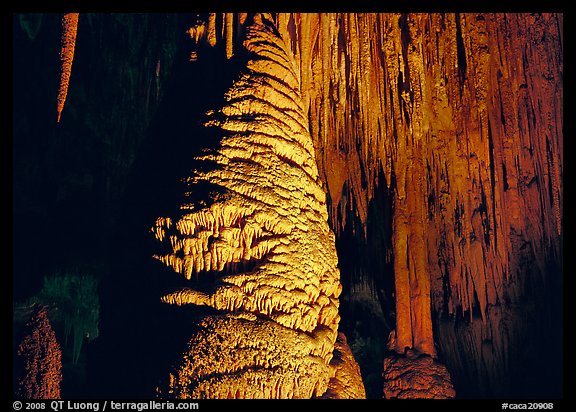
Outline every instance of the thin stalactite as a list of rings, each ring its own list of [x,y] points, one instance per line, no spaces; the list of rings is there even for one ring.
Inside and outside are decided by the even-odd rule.
[[[64,106],[66,101],[71,74],[75,48],[77,33],[79,13],[66,13],[62,19],[62,30],[61,43],[60,60],[61,64],[60,69],[60,78],[57,102],[57,122],[59,123]]]

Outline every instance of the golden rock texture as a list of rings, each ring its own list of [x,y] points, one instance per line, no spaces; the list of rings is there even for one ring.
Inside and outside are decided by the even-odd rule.
[[[335,369],[335,374],[328,384],[328,388],[322,397],[324,399],[366,399],[366,392],[363,384],[359,366],[354,357],[344,334],[339,331],[337,340],[335,344],[334,357],[331,363]]]
[[[207,127],[217,130],[222,137],[219,149],[205,151],[197,160],[209,166],[201,170],[197,169],[189,179],[191,192],[196,187],[211,187],[211,203],[199,202],[182,205],[179,216],[158,218],[153,230],[158,240],[169,244],[169,252],[155,257],[190,281],[190,286],[164,296],[163,301],[175,305],[206,305],[222,314],[208,316],[200,322],[181,363],[177,365],[162,396],[202,398],[303,398],[318,397],[325,393],[337,368],[331,366],[339,321],[338,298],[341,291],[334,235],[329,227],[325,196],[320,183],[307,121],[302,105],[293,58],[267,16],[256,15],[245,28],[243,48],[251,54],[246,68],[227,93],[223,107],[208,114]],[[207,290],[194,289],[195,282],[213,282],[214,287]],[[226,42],[227,57],[233,53]],[[208,40],[213,29],[208,23]]]
[[[319,171],[327,184],[331,205],[331,224],[338,236],[347,207],[354,209],[366,225],[367,207],[375,191],[380,170],[393,194],[392,248],[396,291],[396,350],[401,354],[406,346],[434,356],[435,350],[430,311],[440,318],[464,315],[472,321],[470,328],[461,328],[457,336],[449,324],[437,323],[443,331],[437,342],[454,367],[484,371],[477,379],[497,381],[505,375],[511,349],[529,336],[521,310],[515,310],[530,283],[541,282],[549,261],[561,261],[563,140],[562,123],[562,15],[550,14],[325,14],[319,15],[278,15],[279,27],[290,33],[292,48],[300,63],[303,93],[309,100],[310,129],[318,154]]]
[[[162,397],[223,399],[224,398],[267,398],[310,398],[326,392],[331,371],[325,359],[331,356],[330,349],[333,345],[328,336],[320,337],[308,335],[256,316],[228,315],[206,317],[200,324],[198,330],[193,335],[182,361],[170,376],[168,388],[160,393]]]
[[[390,252],[395,278],[396,324],[395,352],[402,353],[406,347],[434,357],[438,347],[456,370],[481,371],[471,382],[490,381],[496,386],[507,372],[512,347],[523,344],[531,326],[522,307],[528,289],[560,281],[544,278],[552,262],[562,261],[563,113],[563,18],[561,14],[495,13],[390,14],[382,13],[279,13],[273,17],[295,60],[303,108],[314,144],[319,176],[327,189],[330,224],[338,236],[346,223],[347,210],[352,210],[366,227],[369,204],[377,191],[387,190],[393,195],[392,248]],[[233,17],[232,31],[239,34],[243,29],[240,17]],[[468,317],[469,325],[453,324],[452,319]],[[433,332],[432,317],[437,318],[435,337]],[[217,16],[212,21],[230,21]]]
[[[79,13],[66,13],[62,19],[62,28],[61,45],[60,58],[61,62],[59,87],[57,99],[57,122],[60,122],[61,113],[64,107],[67,95],[71,73],[76,41]]]

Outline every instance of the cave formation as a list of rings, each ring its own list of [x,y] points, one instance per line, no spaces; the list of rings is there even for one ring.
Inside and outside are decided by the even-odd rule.
[[[197,160],[202,164],[188,180],[191,201],[182,205],[178,220],[160,216],[154,227],[156,239],[169,242],[168,253],[156,258],[187,279],[208,277],[208,292],[184,287],[161,298],[164,302],[174,305],[206,305],[219,311],[202,319],[200,328],[190,340],[182,364],[170,378],[169,389],[160,395],[190,398],[302,398],[320,397],[330,388],[337,398],[340,394],[330,382],[336,378],[335,368],[330,366],[338,333],[338,298],[341,292],[334,235],[329,229],[325,195],[320,185],[313,146],[302,106],[294,62],[269,16],[256,15],[253,22],[245,28],[243,48],[249,55],[245,68],[225,96],[225,105],[218,110],[210,112],[206,125],[217,129],[216,133],[224,135],[216,149],[206,150]],[[209,186],[209,198],[198,199],[198,185]],[[363,397],[364,387],[350,388],[347,393]],[[352,357],[352,370],[358,369]]]
[[[268,48],[272,61],[285,52],[295,69],[282,78],[299,97],[298,110],[280,104],[292,91],[269,86],[278,78],[237,79],[247,61],[246,44],[254,17],[244,13],[212,13],[197,15],[71,15],[79,30],[73,69],[70,57],[44,75],[60,72],[61,92],[45,91],[26,113],[26,95],[15,100],[15,182],[24,185],[15,195],[16,233],[34,225],[26,220],[27,213],[43,214],[32,207],[31,187],[44,179],[58,188],[58,196],[48,195],[53,209],[80,207],[71,200],[76,192],[99,202],[88,209],[104,223],[105,230],[87,225],[82,235],[98,232],[92,249],[107,254],[103,312],[101,336],[92,347],[93,364],[122,365],[109,386],[146,394],[160,385],[168,365],[177,365],[188,341],[190,351],[179,378],[194,370],[194,348],[218,360],[218,347],[254,334],[297,344],[268,357],[265,348],[251,351],[277,373],[270,393],[212,375],[226,360],[206,365],[203,396],[302,397],[357,397],[360,393],[336,382],[338,374],[362,375],[368,397],[556,397],[562,395],[563,175],[563,15],[550,13],[407,13],[278,13],[267,17],[285,46],[282,53]],[[336,277],[328,287],[303,284],[278,292],[242,274],[286,264],[270,257],[271,250],[314,244],[298,234],[311,218],[330,225],[311,235],[324,245],[335,244],[336,256],[321,260]],[[62,24],[53,15],[42,22],[20,15],[14,36],[27,47],[16,48],[16,64],[30,63],[25,54],[47,42],[51,48],[35,58],[45,58],[60,45],[55,40]],[[312,333],[319,318],[329,325],[317,350],[323,362],[315,363],[317,383],[281,387],[292,378],[293,356],[309,359],[300,349],[315,346],[296,330]],[[235,195],[213,193],[213,178],[226,188],[244,172],[249,190],[266,192],[267,185],[279,186],[278,205],[284,212],[256,208]],[[297,149],[242,134],[259,124],[258,115],[279,118],[294,134],[277,127]],[[90,156],[78,149],[92,164],[67,166],[58,153],[77,154],[63,146],[83,147],[84,139],[104,140]],[[190,289],[190,285],[224,270],[228,284],[208,294]],[[305,273],[317,254],[304,246],[284,253],[297,255],[294,270]],[[15,253],[15,283],[29,281],[40,267],[19,262]],[[23,147],[47,132],[57,141],[41,144],[52,151],[27,153]],[[42,166],[58,165],[58,172],[42,177],[26,164],[40,160]],[[307,194],[291,189],[310,177],[319,186]],[[15,76],[15,91],[26,90],[24,79],[35,72],[30,68]],[[190,193],[205,210],[196,211],[181,194],[199,186]],[[246,383],[267,377],[266,368],[247,373]],[[176,383],[173,376],[167,386],[183,391],[178,396],[200,396]],[[106,374],[106,366],[93,366],[94,383]],[[224,171],[208,169],[202,162],[225,164]],[[157,241],[168,241],[168,253],[159,255]],[[16,237],[15,251],[25,250],[25,238]],[[291,211],[294,194],[305,212]],[[79,169],[89,182],[73,185]],[[58,102],[57,118],[51,114],[50,98]],[[208,126],[228,132],[217,139]],[[39,227],[39,236],[59,225]],[[105,62],[108,67],[89,69],[94,62]],[[124,34],[116,46],[110,33]],[[74,238],[60,235],[60,247]],[[95,257],[77,245],[79,255]],[[215,119],[201,125],[209,111]],[[263,101],[273,102],[273,107],[257,107]],[[167,358],[149,360],[158,351]],[[74,54],[65,34],[63,44]],[[63,176],[69,184],[53,183]]]

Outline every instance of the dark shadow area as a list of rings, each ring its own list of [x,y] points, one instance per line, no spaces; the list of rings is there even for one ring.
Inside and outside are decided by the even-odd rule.
[[[343,288],[340,300],[341,323],[340,328],[346,335],[350,347],[360,368],[368,399],[381,399],[383,395],[383,380],[382,376],[383,362],[389,334],[395,327],[394,283],[392,245],[391,241],[392,231],[392,195],[393,187],[389,188],[385,180],[385,175],[381,169],[375,194],[368,207],[368,216],[365,236],[361,222],[354,212],[348,209],[348,214],[343,232],[337,237],[336,244]]]
[[[459,313],[453,316],[433,314],[434,334],[440,361],[445,363],[450,372],[458,399],[478,399],[482,398],[539,400],[544,399],[562,399],[564,395],[564,378],[563,295],[562,269],[551,261],[545,266],[546,273],[529,273],[537,269],[528,262],[534,262],[534,257],[528,257],[523,268],[525,272],[521,279],[532,280],[523,284],[524,294],[520,299],[502,301],[501,305],[489,306],[487,310],[488,323],[484,322],[479,314]],[[480,347],[474,345],[483,336]],[[502,347],[510,348],[503,352]]]
[[[13,15],[14,50],[13,111],[14,200],[13,303],[18,306],[41,291],[45,277],[70,268],[97,276],[100,303],[99,334],[97,339],[85,343],[77,363],[72,363],[62,332],[57,338],[64,350],[62,392],[64,398],[108,397],[123,398],[153,398],[159,378],[166,379],[172,357],[181,353],[183,342],[192,334],[193,320],[206,310],[170,306],[160,302],[160,297],[182,281],[177,274],[151,257],[161,248],[150,229],[158,216],[176,216],[180,204],[198,199],[208,200],[212,187],[195,187],[192,193],[182,180],[198,167],[211,167],[193,160],[202,150],[218,147],[221,137],[202,125],[207,110],[220,107],[223,96],[242,67],[241,56],[227,61],[222,47],[195,49],[199,60],[190,62],[191,41],[185,31],[198,19],[195,14],[85,14],[80,15],[75,56],[67,101],[60,123],[56,123],[56,105],[60,27],[60,14],[39,14],[33,21],[27,16]],[[14,348],[17,344],[21,323],[15,321]]]
[[[179,207],[196,199],[209,200],[214,187],[188,187],[183,180],[200,167],[208,167],[205,162],[200,164],[192,158],[205,150],[218,148],[221,137],[202,125],[207,110],[222,106],[221,99],[235,77],[240,66],[234,62],[226,61],[221,49],[206,50],[199,61],[188,62],[185,47],[177,55],[173,75],[165,91],[165,97],[147,133],[147,137],[137,155],[126,193],[112,250],[115,264],[101,289],[103,330],[101,339],[92,347],[90,364],[93,369],[89,375],[95,380],[87,386],[101,389],[95,396],[128,397],[152,397],[162,378],[167,380],[170,364],[182,353],[186,340],[193,334],[193,321],[207,310],[195,307],[178,307],[161,303],[160,297],[182,284],[182,277],[151,257],[162,249],[150,230],[158,217],[179,216]]]

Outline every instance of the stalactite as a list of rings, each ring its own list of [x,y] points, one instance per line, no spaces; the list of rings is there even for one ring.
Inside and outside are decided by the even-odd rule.
[[[225,13],[224,16],[225,23],[224,28],[224,36],[225,40],[226,56],[229,60],[233,55],[234,33],[234,25],[233,27],[234,13]]]
[[[60,70],[60,79],[57,100],[57,122],[60,122],[61,114],[65,104],[69,85],[76,41],[79,13],[66,13],[62,19],[62,29],[61,44],[60,59],[61,63]]]

